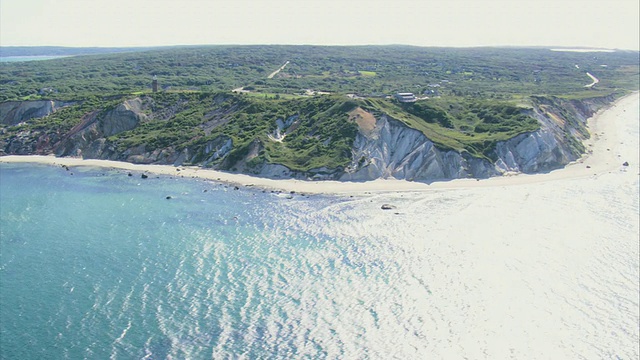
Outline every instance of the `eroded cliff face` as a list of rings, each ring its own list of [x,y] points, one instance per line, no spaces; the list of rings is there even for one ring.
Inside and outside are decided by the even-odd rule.
[[[353,144],[351,164],[345,168],[322,168],[301,172],[294,171],[282,165],[256,161],[258,155],[265,147],[258,138],[250,144],[242,156],[230,156],[235,145],[232,138],[222,135],[197,148],[178,148],[171,146],[150,150],[143,144],[124,149],[118,148],[107,139],[111,136],[134,129],[154,116],[144,114],[149,105],[139,98],[128,100],[111,109],[86,113],[79,123],[66,133],[20,132],[9,141],[0,145],[6,154],[45,154],[54,153],[58,156],[74,156],[86,158],[116,160],[134,163],[182,165],[186,163],[217,169],[223,169],[270,178],[292,178],[321,180],[332,179],[362,181],[380,178],[393,178],[425,182],[462,178],[486,178],[512,172],[532,173],[548,171],[559,168],[579,158],[585,151],[582,141],[590,136],[585,121],[598,110],[611,102],[614,98],[602,98],[579,101],[571,101],[555,98],[533,97],[527,114],[539,122],[540,130],[524,133],[496,144],[495,149],[485,158],[474,157],[467,153],[439,148],[420,131],[413,129],[385,114],[376,117],[360,108],[355,109],[350,120],[357,123],[359,130]],[[0,118],[5,126],[12,126],[34,118],[47,116],[64,104],[52,101],[0,103]],[[279,122],[277,130],[272,134],[267,134],[270,141],[282,141],[289,130],[295,126],[297,117],[293,116]],[[159,115],[158,121],[165,121]]]
[[[379,178],[389,178],[404,179],[412,181],[428,181],[472,177],[486,177],[499,174],[487,160],[479,159],[450,150],[440,150],[421,132],[408,127],[402,123],[385,115],[376,119],[375,126],[366,130],[361,127],[354,143],[353,162],[339,179],[344,180],[354,180],[361,181]]]
[[[12,101],[0,103],[0,124],[12,126],[34,118],[41,118],[49,115],[61,108],[70,104],[64,102],[48,100],[40,100],[36,101]]]
[[[369,180],[379,178],[392,178],[426,182],[462,178],[483,178],[502,175],[508,172],[534,173],[545,172],[560,168],[579,158],[585,151],[582,141],[589,137],[585,121],[598,110],[613,100],[612,98],[592,99],[585,101],[550,100],[546,98],[533,98],[532,102],[533,108],[528,114],[538,120],[541,128],[537,131],[524,133],[506,141],[498,142],[491,156],[495,161],[473,157],[466,153],[440,149],[421,132],[410,128],[400,122],[385,115],[375,119],[375,124],[362,122],[358,122],[360,130],[354,143],[352,163],[339,178],[343,180]]]
[[[507,141],[498,143],[496,147],[496,166],[500,172],[510,171],[528,173],[544,172],[556,169],[580,158],[585,151],[582,141],[588,139],[590,135],[587,126],[587,119],[594,115],[598,110],[614,101],[613,97],[594,98],[581,101],[574,100],[570,101],[557,98],[532,97],[533,109],[527,114],[538,120],[541,126],[540,130],[519,135]]]
[[[142,111],[141,107],[142,103],[139,98],[134,98],[126,101],[112,109],[105,112],[97,111],[85,115],[78,125],[74,126],[56,146],[55,152],[57,156],[79,156],[87,158],[105,158],[105,155],[111,155],[115,150],[108,147],[105,138],[126,131],[134,129],[142,122],[146,121],[147,117]]]

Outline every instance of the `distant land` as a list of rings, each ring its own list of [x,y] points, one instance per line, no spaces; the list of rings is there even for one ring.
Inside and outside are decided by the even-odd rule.
[[[516,172],[531,173],[554,170],[580,157],[586,150],[581,142],[590,136],[585,120],[595,112],[639,87],[638,52],[600,49],[500,48],[429,48],[410,46],[293,46],[275,45],[235,46],[228,45],[149,48],[0,47],[1,56],[65,56],[57,59],[31,62],[3,62],[0,67],[0,154],[49,154],[150,164],[193,165],[272,178],[365,180],[388,177],[426,182],[459,178],[483,178]]]
[[[117,53],[143,51],[153,49],[153,47],[69,47],[47,46],[37,46],[33,47],[27,46],[0,46],[0,57],[15,57],[38,56],[73,56],[80,55],[103,54]]]

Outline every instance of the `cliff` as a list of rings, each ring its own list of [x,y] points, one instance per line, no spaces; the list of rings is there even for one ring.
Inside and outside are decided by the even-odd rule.
[[[89,158],[101,158],[106,150],[106,138],[136,128],[140,123],[145,121],[148,117],[142,111],[142,101],[138,98],[127,100],[113,108],[105,111],[96,111],[86,114],[77,125],[73,127],[55,147],[55,154],[58,156],[79,156]]]
[[[483,178],[500,175],[511,172],[531,173],[546,172],[563,167],[567,164],[578,159],[585,151],[582,141],[588,138],[587,119],[595,114],[599,109],[613,101],[613,97],[569,101],[556,98],[535,97],[531,99],[532,110],[526,111],[527,115],[536,119],[540,125],[539,130],[518,135],[505,141],[496,142],[495,148],[489,155],[490,159],[474,157],[465,152],[441,149],[423,134],[386,115],[376,118],[374,124],[359,123],[359,132],[354,144],[353,161],[340,177],[341,180],[368,180],[378,178],[393,178],[414,181],[428,181],[462,178]]]
[[[36,101],[12,101],[0,103],[0,124],[7,125],[16,125],[34,118],[41,118],[49,115],[61,108],[69,105],[69,103],[49,100],[38,100]]]
[[[557,169],[579,158],[585,151],[582,141],[590,136],[585,121],[599,109],[613,101],[613,97],[578,100],[565,100],[553,97],[532,97],[524,114],[539,124],[538,130],[525,132],[491,144],[482,156],[465,150],[454,150],[432,140],[422,131],[411,127],[383,111],[372,112],[350,103],[327,106],[328,110],[314,110],[313,114],[279,117],[263,130],[251,128],[256,135],[250,138],[246,131],[250,123],[234,124],[233,116],[242,119],[257,109],[254,103],[244,109],[241,102],[227,103],[228,99],[217,96],[212,99],[212,106],[227,105],[202,112],[201,125],[186,128],[183,123],[173,120],[184,110],[194,113],[189,101],[172,102],[169,106],[162,106],[149,97],[128,99],[108,108],[87,112],[70,128],[44,129],[40,126],[26,127],[17,124],[45,118],[64,105],[53,101],[0,103],[3,132],[11,131],[11,135],[1,138],[0,147],[6,154],[45,154],[125,161],[134,163],[183,165],[188,164],[273,178],[330,179],[360,181],[382,178],[393,178],[425,182],[461,178],[484,178],[512,172],[533,173]],[[299,146],[297,152],[332,156],[333,144],[349,144],[350,154],[343,165],[330,165],[332,160],[301,170],[277,160],[286,146]],[[322,128],[332,126],[342,123],[356,128],[352,136],[348,126],[332,131]],[[185,135],[184,140],[178,137],[189,129],[194,135]],[[159,141],[157,133],[167,137],[168,141]],[[165,130],[178,124],[182,130]],[[233,134],[225,126],[238,128]]]

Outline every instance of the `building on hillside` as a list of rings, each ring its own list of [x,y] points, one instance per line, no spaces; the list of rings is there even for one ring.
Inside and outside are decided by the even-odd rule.
[[[399,101],[404,103],[408,103],[417,101],[417,100],[416,96],[412,93],[397,93],[395,96],[395,98]]]
[[[440,96],[439,90],[436,88],[434,89],[427,89],[423,92],[423,96],[424,95],[432,97],[436,97]]]

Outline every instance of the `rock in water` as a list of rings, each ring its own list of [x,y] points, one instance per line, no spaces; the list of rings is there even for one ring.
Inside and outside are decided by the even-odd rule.
[[[389,204],[383,204],[381,207],[382,210],[389,210],[396,209],[396,206]]]
[[[629,166],[629,163],[625,161],[622,165],[626,167],[627,166]]]
[[[142,179],[146,179],[149,177],[145,174],[142,174],[141,177]]]

